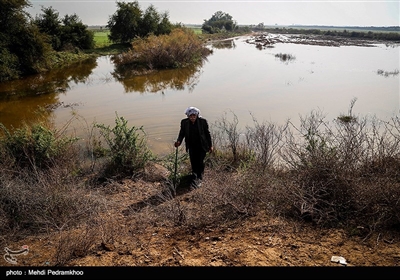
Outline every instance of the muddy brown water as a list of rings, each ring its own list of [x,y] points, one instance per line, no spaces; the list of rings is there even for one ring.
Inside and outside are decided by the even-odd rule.
[[[312,111],[318,110],[324,112],[327,120],[332,120],[341,114],[347,114],[351,99],[358,98],[352,112],[357,115],[374,115],[381,119],[388,119],[399,115],[399,98],[399,46],[376,44],[372,46],[326,46],[298,43],[282,40],[261,48],[249,42],[255,38],[244,36],[209,45],[213,52],[202,65],[185,69],[167,70],[139,76],[117,71],[109,55],[77,64],[69,68],[0,84],[0,122],[9,128],[18,127],[25,121],[34,121],[43,118],[53,120],[59,129],[67,125],[67,130],[81,137],[83,142],[88,138],[90,125],[96,122],[114,126],[116,115],[125,118],[130,126],[142,127],[147,135],[149,146],[156,154],[171,153],[173,142],[178,134],[180,120],[185,117],[184,112],[188,106],[197,106],[213,128],[215,122],[226,116],[229,121],[236,115],[239,121],[238,128],[242,129],[253,124],[253,117],[259,122],[265,121],[282,124],[289,118],[295,123]],[[38,115],[37,111],[46,111]]]

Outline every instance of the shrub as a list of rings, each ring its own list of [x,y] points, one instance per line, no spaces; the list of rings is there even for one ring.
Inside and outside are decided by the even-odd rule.
[[[0,161],[3,165],[6,162],[12,162],[13,166],[17,168],[45,169],[53,166],[60,160],[64,160],[64,156],[68,149],[72,148],[73,144],[78,139],[74,137],[68,137],[56,129],[45,123],[36,123],[32,125],[26,124],[13,132],[7,129],[4,125],[0,123],[0,129],[3,133],[3,135],[0,139],[1,148],[5,156]]]
[[[100,131],[100,133],[107,145],[106,150],[106,156],[108,160],[105,167],[105,176],[111,176],[115,175],[117,176],[134,175],[143,170],[147,162],[152,159],[153,156],[146,144],[145,132],[143,127],[128,127],[127,122],[123,117],[119,117],[117,113],[115,120],[115,126],[112,128],[103,124],[94,124]]]
[[[288,199],[292,205],[292,214],[322,225],[336,226],[340,224],[355,223],[373,228],[380,226],[392,226],[399,225],[398,208],[396,198],[399,191],[399,144],[399,124],[395,119],[391,122],[383,122],[373,118],[366,118],[354,117],[350,111],[349,118],[339,117],[332,126],[317,112],[301,120],[300,128],[294,128],[299,132],[300,136],[294,134],[292,130],[288,130],[286,136],[286,144],[283,148],[282,155],[289,168],[287,179],[287,189]]]
[[[203,46],[202,42],[198,38],[196,34],[191,29],[185,28],[176,28],[168,35],[162,35],[158,36],[152,35],[146,38],[137,38],[132,43],[132,50],[115,57],[114,63],[118,65],[123,65],[134,64],[149,69],[159,69],[185,67],[197,62],[201,62],[205,57],[211,53],[211,50]]]

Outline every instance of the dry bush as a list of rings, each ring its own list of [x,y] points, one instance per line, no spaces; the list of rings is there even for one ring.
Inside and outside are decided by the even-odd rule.
[[[174,68],[185,67],[197,62],[200,62],[208,56],[212,51],[205,47],[192,30],[187,28],[176,28],[168,35],[158,35],[160,36],[151,35],[145,38],[136,38],[132,43],[132,50],[115,57],[114,62],[119,66],[130,64],[141,66],[147,69]]]
[[[167,179],[154,191],[153,195],[149,196],[137,203],[131,205],[128,213],[132,220],[130,226],[132,231],[138,232],[146,228],[146,225],[160,225],[177,226],[185,223],[185,211],[183,206],[177,196],[177,191],[179,191],[180,186],[174,186],[172,180]]]
[[[373,117],[355,117],[350,110],[349,118],[341,117],[329,123],[321,112],[313,112],[300,120],[300,126],[296,127],[290,122],[282,126],[254,121],[254,128],[247,127],[245,135],[245,143],[238,128],[238,120],[234,117],[232,122],[225,117],[217,122],[213,134],[215,153],[207,156],[206,161],[208,169],[204,188],[194,192],[185,203],[174,200],[168,202],[168,212],[162,205],[158,210],[158,216],[173,220],[177,224],[192,227],[199,227],[233,220],[265,210],[277,216],[290,216],[312,222],[317,225],[330,227],[345,226],[352,228],[359,226],[367,227],[372,231],[382,227],[399,227],[400,158],[399,147],[400,139],[399,134],[400,128],[398,119],[394,119],[390,122],[382,122]]]
[[[37,232],[47,232],[54,229],[61,230],[72,227],[96,215],[102,210],[104,203],[102,198],[86,189],[78,178],[73,178],[66,176],[63,169],[52,169],[45,172],[37,172],[35,176],[30,176],[30,174],[25,174],[18,177],[4,179],[0,184],[0,191],[1,207],[3,212],[7,218],[8,229],[18,229],[21,236],[26,231],[34,233]],[[7,232],[2,231],[1,234],[7,234]]]
[[[127,233],[126,225],[107,212],[104,211],[98,215],[83,221],[75,228],[59,232],[57,245],[56,245],[54,257],[54,263],[61,266],[69,263],[72,259],[81,258],[89,254],[94,249],[99,248],[109,250],[115,247],[115,243],[125,237]]]
[[[247,126],[245,135],[246,137],[246,145],[247,149],[252,151],[255,156],[255,166],[260,167],[257,169],[264,171],[271,168],[275,168],[279,165],[280,161],[279,156],[279,152],[283,144],[282,140],[284,133],[287,128],[287,124],[281,126],[275,125],[277,124],[267,122],[259,123],[253,115],[253,121],[254,127]]]
[[[364,225],[370,222],[374,224],[374,228],[394,225],[400,222],[393,219],[398,216],[398,200],[396,196],[400,187],[398,172],[400,154],[399,150],[398,123],[393,121],[390,126],[381,126],[382,122],[374,118],[365,118],[356,117],[350,114],[348,118],[340,117],[331,125],[320,112],[314,112],[302,120],[299,128],[293,127],[285,132],[286,144],[282,150],[282,157],[286,161],[291,179],[288,180],[288,198],[292,202],[293,210],[292,214],[311,220],[317,224],[333,226],[349,223],[356,223]],[[365,220],[368,215],[369,219]]]
[[[240,170],[237,172],[223,172],[215,170],[207,170],[204,187],[194,191],[189,200],[185,200],[186,211],[185,215],[186,219],[186,226],[199,228],[201,227],[217,225],[225,223],[233,223],[265,211],[272,215],[280,216],[279,207],[283,207],[282,202],[286,201],[285,190],[273,171],[262,171],[264,170],[249,167],[244,170]]]
[[[213,149],[214,147],[213,155],[206,158],[206,163],[210,166],[218,169],[222,171],[233,171],[241,165],[250,162],[254,159],[254,152],[245,144],[245,134],[238,128],[239,121],[236,115],[231,110],[232,118],[230,121],[226,112],[224,114],[220,119],[216,120],[212,127]]]
[[[366,229],[369,234],[379,229],[383,228],[395,230],[399,228],[400,224],[400,185],[398,181],[396,182],[390,178],[375,178],[372,180],[366,180],[362,177],[356,184],[355,193],[357,195],[354,199],[354,206],[357,210],[352,219],[350,227],[354,228],[359,227]]]
[[[96,242],[98,237],[98,229],[92,225],[88,224],[78,229],[65,231],[60,231],[57,244],[55,249],[54,260],[54,264],[57,266],[62,266],[66,264],[70,261],[75,258],[81,258],[87,255]]]
[[[298,134],[294,133],[290,126],[285,135],[286,143],[282,151],[282,157],[288,163],[291,172],[288,173],[292,178],[288,185],[288,198],[293,204],[294,215],[310,220],[318,224],[329,225],[333,225],[346,218],[349,214],[353,205],[351,193],[353,192],[351,180],[346,171],[352,168],[344,164],[348,162],[347,157],[350,155],[354,157],[354,149],[352,144],[339,146],[343,143],[333,133],[321,112],[312,112],[309,116],[301,119],[301,123],[299,128],[294,127]],[[348,152],[338,150],[343,147],[347,147],[352,150]]]
[[[146,225],[157,226],[199,228],[236,220],[238,218],[254,214],[253,202],[256,198],[256,194],[236,184],[236,178],[232,177],[230,173],[223,172],[207,171],[204,186],[196,190],[188,191],[183,199],[181,196],[174,196],[170,188],[165,186],[164,191],[160,191],[156,197],[161,201],[155,205],[147,205],[134,212],[130,212],[131,220],[129,227],[136,232],[144,230]]]
[[[187,206],[186,206],[178,199],[172,199],[171,195],[170,199],[166,198],[165,202],[161,204],[153,209],[154,210],[153,215],[158,218],[154,219],[155,224],[158,224],[173,226],[179,226],[186,225],[187,221],[186,214],[187,210]]]
[[[179,196],[167,204],[163,204],[159,211],[161,219],[169,219],[178,221],[177,225],[193,228],[199,228],[234,221],[238,219],[256,214],[256,207],[258,199],[258,190],[250,188],[248,186],[240,184],[238,179],[235,175],[231,173],[208,170],[205,176],[204,186],[189,193],[187,198],[183,201],[179,201]]]

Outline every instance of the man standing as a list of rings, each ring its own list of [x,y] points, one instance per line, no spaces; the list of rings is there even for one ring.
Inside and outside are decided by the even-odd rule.
[[[187,118],[181,120],[179,134],[174,146],[179,148],[184,138],[185,140],[186,151],[190,153],[189,154],[192,171],[194,179],[192,185],[195,188],[200,187],[203,176],[205,166],[204,161],[207,152],[212,152],[213,148],[212,145],[211,136],[207,120],[201,117],[199,108],[193,107],[188,107],[185,111]]]

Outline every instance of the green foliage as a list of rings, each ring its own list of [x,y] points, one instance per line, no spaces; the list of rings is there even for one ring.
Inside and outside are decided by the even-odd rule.
[[[217,12],[213,14],[211,18],[208,20],[204,20],[202,27],[203,32],[211,34],[223,32],[224,31],[231,32],[235,31],[238,27],[236,23],[232,18],[232,16],[227,13],[225,13],[221,11],[217,11]]]
[[[109,38],[108,39],[109,31],[96,31],[95,33],[94,31],[94,36],[95,46],[96,48],[109,46],[111,44]]]
[[[84,49],[89,49],[94,48],[94,35],[93,31],[88,30],[86,25],[84,25],[76,14],[70,15],[66,15],[60,20],[58,12],[51,7],[47,8],[42,7],[43,14],[36,17],[36,18],[33,22],[38,26],[40,31],[48,36],[54,50],[59,51],[73,48]]]
[[[122,2],[117,2],[117,10],[110,18],[108,22],[106,27],[110,29],[109,39],[113,42],[118,43],[126,43],[130,42],[133,38],[139,34],[139,29],[140,19],[142,15],[142,11],[140,9],[139,4],[136,0],[135,2],[126,3]]]
[[[79,17],[75,14],[71,15],[65,15],[62,21],[63,25],[61,29],[61,43],[64,49],[69,45],[71,45],[80,49],[90,49],[94,48],[94,33],[86,28],[88,27],[82,23]]]
[[[37,74],[52,68],[51,55],[54,50],[58,51],[63,50],[86,49],[94,48],[94,35],[92,31],[87,30],[87,26],[83,25],[76,13],[72,16],[66,15],[61,21],[58,16],[58,12],[51,8],[42,8],[43,15],[37,16],[35,20],[31,20],[28,14],[22,10],[28,5],[28,1],[14,1],[0,1],[0,82],[19,78],[31,74]]]
[[[51,8],[44,8],[43,6],[41,15],[37,15],[33,22],[37,25],[40,31],[48,36],[50,42],[54,50],[60,50],[62,45],[61,44],[61,37],[60,39],[61,31],[61,22],[59,18],[59,13],[50,7]]]
[[[168,13],[159,14],[153,5],[151,5],[143,12],[140,7],[138,1],[128,2],[130,3],[117,2],[117,10],[110,18],[106,27],[110,29],[109,40],[115,43],[130,43],[135,37],[145,37],[151,34],[158,35],[171,33],[172,25],[168,18]]]
[[[153,32],[157,31],[157,26],[161,19],[160,16],[153,5],[151,4],[145,11],[140,21],[140,32],[139,36],[141,37],[145,37],[150,32],[148,31]]]
[[[114,128],[103,124],[96,124],[95,126],[100,130],[100,134],[106,142],[107,146],[106,151],[107,151],[106,155],[109,160],[105,171],[107,175],[114,175],[118,176],[123,175],[129,175],[131,176],[142,170],[148,161],[152,159],[153,156],[146,143],[145,133],[142,127],[128,127],[127,122],[123,117],[116,115]]]
[[[163,160],[161,162],[162,165],[168,169],[169,178],[168,178],[172,183],[175,190],[178,186],[182,178],[186,176],[190,173],[191,173],[189,168],[188,170],[189,162],[189,157],[188,153],[184,152],[178,148],[177,148],[171,153],[167,154]]]
[[[11,52],[10,51],[10,50],[5,48],[1,48],[0,53],[0,82],[8,80],[11,80],[19,78],[21,71],[18,66],[18,59],[17,55]]]
[[[0,128],[4,135],[0,139],[0,148],[4,153],[5,157],[3,157],[3,161],[11,159],[15,168],[28,168],[35,169],[37,168],[44,169],[52,167],[60,159],[62,159],[68,149],[73,143],[77,141],[77,138],[67,137],[62,135],[56,130],[43,123],[38,123],[31,125],[26,124],[13,132],[7,129],[4,125],[0,123]],[[0,160],[1,164],[5,163]]]
[[[153,69],[172,68],[185,67],[202,61],[206,56],[210,54],[210,50],[204,46],[191,29],[183,28],[176,28],[168,35],[162,35],[158,36],[152,35],[146,38],[138,38],[133,41],[131,50],[115,58],[114,63],[120,66],[132,64],[140,66],[144,68]]]
[[[169,20],[169,16],[168,12],[165,12],[161,14],[161,18],[159,22],[158,23],[156,31],[155,30],[154,34],[157,35],[169,34],[176,25],[172,25],[170,21]],[[150,30],[149,32],[151,32]]]
[[[29,22],[29,16],[24,10],[28,5],[28,1],[16,0],[10,1],[1,1],[0,6],[0,82],[17,78],[23,75],[34,74],[39,72],[46,67],[46,55],[51,50],[50,46],[46,43],[46,39],[44,35],[40,33],[37,27]]]

